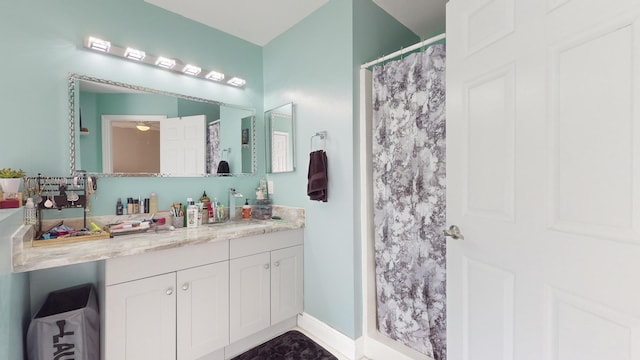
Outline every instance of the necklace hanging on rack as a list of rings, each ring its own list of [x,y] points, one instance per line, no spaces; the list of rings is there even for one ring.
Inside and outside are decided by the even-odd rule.
[[[41,203],[43,200],[42,196],[41,195],[44,190],[48,184],[50,178],[46,177],[44,183],[39,189],[34,199],[34,202],[37,204]],[[37,179],[36,181],[38,181]]]

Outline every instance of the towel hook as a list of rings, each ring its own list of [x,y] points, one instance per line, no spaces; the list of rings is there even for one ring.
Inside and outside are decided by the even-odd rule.
[[[310,150],[312,153],[313,149],[313,139],[316,137],[321,137],[319,138],[323,141],[321,150],[325,151],[326,149],[326,145],[327,131],[319,131],[321,132],[316,132],[315,134],[311,136],[310,143]]]

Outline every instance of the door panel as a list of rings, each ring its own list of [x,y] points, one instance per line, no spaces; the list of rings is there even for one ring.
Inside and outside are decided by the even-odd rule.
[[[465,258],[463,262],[464,269],[463,288],[463,307],[465,324],[463,324],[464,338],[463,342],[464,358],[475,359],[493,359],[498,360],[511,359],[513,354],[514,318],[514,274],[495,267]],[[487,324],[492,324],[492,331],[487,331]]]
[[[461,227],[465,241],[447,240],[448,359],[514,359],[519,360],[640,359],[640,293],[636,284],[640,283],[640,197],[638,173],[640,166],[640,88],[640,3],[628,0],[551,0],[543,1],[513,0],[513,14],[507,1],[456,0],[447,3],[447,222]],[[507,32],[512,13],[514,28]]]
[[[180,175],[205,174],[206,140],[205,135],[206,133],[206,115],[196,115],[192,116],[163,119],[160,123],[161,127],[160,133],[161,139],[160,148],[161,156],[160,160],[161,172],[165,174]]]
[[[229,262],[223,262],[201,266],[177,272],[178,295],[177,300],[177,327],[178,331],[177,344],[177,360],[194,360],[221,348],[229,344]]]
[[[266,328],[270,325],[270,253],[266,252],[250,256],[230,260],[230,343]]]
[[[106,287],[105,304],[103,308],[105,312],[105,359],[110,360],[175,360],[176,313],[175,274],[171,273]]]
[[[303,246],[296,246],[271,252],[271,258],[272,270],[271,275],[271,323],[274,324],[303,312]]]

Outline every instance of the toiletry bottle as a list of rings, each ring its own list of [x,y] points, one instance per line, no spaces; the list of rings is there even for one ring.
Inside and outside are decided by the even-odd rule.
[[[243,220],[247,220],[251,218],[251,207],[248,203],[248,199],[246,199],[245,202],[244,206],[242,208],[242,218]]]
[[[211,215],[212,219],[212,222],[217,222],[221,221],[221,220],[218,215],[219,214],[218,207],[218,203],[217,198],[214,197],[214,200],[212,204],[212,208],[213,214]]]
[[[123,215],[123,205],[121,199],[122,198],[118,198],[117,200],[116,207],[116,215]]]
[[[36,224],[37,220],[36,210],[35,205],[32,198],[27,198],[27,199],[24,210],[24,224],[29,225],[31,225]]]
[[[189,205],[188,204],[186,214],[187,224],[187,228],[194,228],[198,226],[198,220],[197,222],[198,213],[198,209],[194,202],[192,198],[188,198],[187,201]]]
[[[211,214],[209,210],[210,208],[210,200],[206,193],[206,191],[203,191],[203,195],[200,198],[200,203],[202,203],[202,223],[207,224],[211,221],[209,219],[211,215]]]
[[[198,226],[201,226],[203,222],[204,210],[204,208],[203,203],[199,202],[195,204],[197,208],[198,212],[197,213],[197,222]]]
[[[127,200],[127,214],[132,215],[134,211],[133,206],[134,208],[133,199],[134,198],[129,197]]]
[[[145,198],[144,201],[144,213],[150,213],[149,209],[150,207],[150,200],[149,198]]]
[[[158,212],[158,205],[157,194],[154,192],[152,192],[150,196],[149,203],[149,213],[153,213],[154,214]]]
[[[139,200],[137,199],[133,199],[133,209],[132,213],[134,214],[138,214],[140,211]]]

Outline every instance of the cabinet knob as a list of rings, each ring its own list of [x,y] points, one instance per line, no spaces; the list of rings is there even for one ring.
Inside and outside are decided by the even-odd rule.
[[[269,269],[270,267],[270,265],[269,264],[265,264],[264,267],[264,269]]]
[[[172,295],[173,293],[173,288],[168,288],[166,291],[166,295]]]
[[[184,283],[182,286],[182,290],[186,291],[187,290],[189,289],[189,283]]]
[[[280,263],[281,262],[277,261],[274,263],[274,266],[279,267]]]

